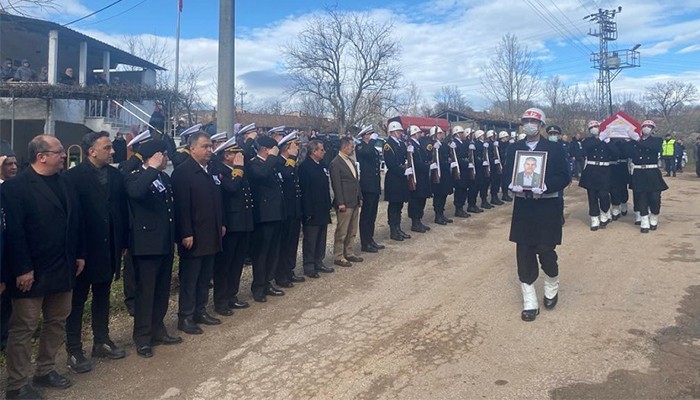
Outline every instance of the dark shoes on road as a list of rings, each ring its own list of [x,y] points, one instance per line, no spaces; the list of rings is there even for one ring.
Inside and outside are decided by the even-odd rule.
[[[41,376],[34,376],[33,381],[34,385],[48,388],[65,389],[71,386],[72,382],[67,378],[61,375],[54,370],[45,375]],[[9,392],[8,397],[9,399]]]
[[[91,371],[92,367],[91,361],[86,358],[84,353],[82,349],[78,350],[70,351],[68,355],[67,365],[68,365],[70,369],[77,373],[85,373]]]
[[[116,359],[120,359],[126,357],[126,352],[123,348],[119,348],[113,341],[109,340],[104,343],[97,343],[93,345],[92,352],[92,357],[101,358]]]

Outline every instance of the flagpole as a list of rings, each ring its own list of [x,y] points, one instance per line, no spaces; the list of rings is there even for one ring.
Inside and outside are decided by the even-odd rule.
[[[179,63],[180,27],[180,19],[182,8],[182,0],[178,0],[177,20],[176,29],[176,38],[175,61],[175,70],[174,72],[175,76],[174,89],[177,94],[179,86]]]

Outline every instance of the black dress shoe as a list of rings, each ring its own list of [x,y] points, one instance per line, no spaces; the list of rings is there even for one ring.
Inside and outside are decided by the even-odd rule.
[[[48,388],[65,389],[71,386],[72,382],[67,378],[61,375],[54,370],[45,375],[41,376],[33,376],[33,383],[34,385]]]
[[[364,261],[362,257],[354,256],[347,256],[346,259],[351,262],[362,262]]]
[[[378,253],[378,249],[373,246],[369,245],[364,245],[361,247],[361,251],[363,252],[374,253]]]
[[[194,335],[195,334],[203,334],[203,330],[196,324],[192,318],[179,319],[177,328],[182,331],[188,334]]]
[[[385,249],[386,247],[384,245],[380,244],[373,240],[371,240],[370,244],[374,247],[379,250]]]
[[[82,349],[78,349],[80,350],[69,351],[68,355],[67,364],[70,369],[77,373],[85,373],[91,371],[92,367],[91,361],[87,359]]]
[[[442,220],[447,223],[450,224],[448,223],[452,223],[455,221],[452,219],[448,218],[443,215],[445,214],[441,215]]]
[[[248,302],[242,301],[236,299],[236,300],[229,301],[229,308],[234,309],[242,309],[249,308],[249,306],[250,306]]]
[[[424,227],[420,222],[420,221],[414,219],[410,229],[415,232],[421,233],[425,233],[426,231]]]
[[[411,237],[411,235],[405,232],[399,227],[397,227],[397,229],[399,233],[403,238],[404,239],[410,239]]]
[[[460,208],[455,211],[455,217],[462,218],[467,218],[471,215],[461,208]]]
[[[227,306],[226,307],[220,306],[215,306],[213,311],[220,315],[225,316],[229,316],[233,315],[234,312]]]
[[[126,357],[126,352],[124,349],[120,348],[111,340],[108,340],[104,343],[97,343],[93,345],[91,356],[97,358],[120,359]]]
[[[425,231],[430,231],[431,229],[430,227],[422,223],[422,221],[419,221],[420,225],[422,226]]]
[[[292,283],[298,283],[305,282],[306,279],[302,276],[298,276],[294,274],[293,274],[290,279]]]
[[[29,384],[26,384],[19,389],[6,392],[6,400],[40,400],[44,399],[39,392],[35,389]]]
[[[490,209],[494,208],[490,203],[482,201],[481,204],[481,208],[484,209]]]
[[[267,302],[267,300],[266,296],[262,295],[263,296],[258,296],[254,295],[253,297],[254,301],[262,303]]]
[[[536,317],[539,313],[539,307],[538,309],[530,310],[523,310],[521,314],[521,319],[528,322],[533,321],[537,318]]]
[[[402,241],[404,240],[404,236],[397,230],[392,230],[390,235],[390,239],[393,240],[398,241]]]
[[[195,323],[207,325],[217,325],[221,324],[221,320],[214,317],[205,312],[200,315],[195,315],[194,319]]]
[[[265,295],[274,296],[284,296],[285,294],[285,292],[276,288],[270,286],[265,289]]]
[[[315,279],[320,278],[320,276],[318,272],[314,272],[312,273],[305,273],[306,276]]]
[[[172,336],[168,334],[155,338],[151,339],[151,346],[166,345],[173,345],[178,344],[183,342],[182,338],[178,336]]]
[[[552,299],[548,299],[547,297],[542,298],[545,300],[543,302],[545,309],[553,309],[556,305],[558,301],[558,294],[556,294]]]
[[[447,222],[443,220],[440,216],[436,215],[434,221],[434,223],[441,225],[447,225]]]
[[[491,201],[490,204],[495,205],[503,205],[504,203],[496,197],[494,196]]]
[[[290,288],[294,287],[293,283],[290,281],[276,281],[277,286],[284,288]]]
[[[329,273],[331,273],[335,272],[335,269],[331,267],[323,266],[322,266],[318,268],[318,272]]]
[[[650,225],[650,230],[654,231],[657,230],[658,225]]]
[[[474,205],[475,206],[468,206],[467,211],[469,213],[480,213],[484,211],[480,209],[480,208]]]
[[[143,346],[138,346],[136,349],[138,355],[144,358],[150,358],[154,355],[152,347],[148,345],[141,345]]]

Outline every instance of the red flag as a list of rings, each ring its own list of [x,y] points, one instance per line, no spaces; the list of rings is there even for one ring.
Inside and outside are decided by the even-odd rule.
[[[179,0],[179,11],[182,12],[183,6],[183,0]]]

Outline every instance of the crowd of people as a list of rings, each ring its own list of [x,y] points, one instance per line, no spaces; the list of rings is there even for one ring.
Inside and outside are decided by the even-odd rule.
[[[329,159],[324,141],[278,127],[265,132],[252,125],[237,127],[235,134],[206,132],[200,124],[179,130],[181,147],[175,149],[171,137],[144,131],[125,144],[123,137],[111,142],[108,132],[90,132],[82,138],[85,161],[63,173],[67,153],[58,138],[38,135],[28,144],[29,166],[18,174],[16,160],[10,148],[2,148],[1,192],[3,215],[2,317],[7,336],[8,399],[42,397],[35,387],[68,388],[72,382],[55,370],[56,353],[65,340],[68,367],[79,374],[93,369],[81,343],[84,307],[91,296],[92,358],[120,359],[127,353],[112,340],[109,331],[110,296],[113,281],[123,274],[125,302],[134,322],[132,336],[138,356],[154,357],[155,346],[180,344],[183,339],[167,330],[164,321],[168,308],[175,254],[179,254],[177,330],[189,335],[204,334],[203,326],[217,325],[236,310],[251,307],[240,296],[241,273],[247,258],[252,265],[251,295],[255,303],[286,295],[284,290],[364,261],[363,253],[372,255],[386,248],[374,235],[381,196],[386,201],[390,240],[403,242],[433,229],[425,220],[426,199],[431,198],[435,225],[445,225],[514,201],[509,239],[516,243],[516,261],[523,299],[522,320],[533,321],[540,312],[535,284],[540,266],[545,273],[543,307],[553,309],[559,298],[559,275],[556,248],[562,241],[564,192],[577,168],[558,125],[547,126],[544,111],[532,107],[523,114],[521,135],[453,126],[448,133],[437,126],[425,130],[391,121],[384,142],[372,125],[362,128],[356,136],[341,136],[336,154]],[[599,123],[591,121],[588,136],[579,140],[586,159],[579,184],[588,190],[592,230],[626,213],[627,187],[630,183],[642,231],[657,228],[663,179],[657,166],[662,140],[653,136],[653,121],[644,121],[642,134],[611,140],[598,132]],[[35,373],[31,373],[31,339],[40,320],[42,324]],[[546,154],[540,172],[534,172],[538,158],[528,157],[521,172],[516,160],[520,151]],[[331,265],[325,263],[327,235],[333,212],[336,220]],[[621,186],[614,183],[630,159],[634,167]],[[128,145],[134,153],[115,167],[111,165],[118,151],[122,157]],[[406,203],[411,235],[401,227]],[[301,240],[302,274],[297,274],[297,255]],[[453,208],[448,212],[447,198],[452,195]],[[387,168],[382,185],[382,160]],[[172,174],[165,173],[172,162]]]
[[[26,83],[37,82],[48,82],[48,66],[43,66],[38,73],[32,68],[29,59],[22,59],[18,67],[15,63],[12,58],[6,58],[4,63],[0,71],[0,82],[22,82]],[[57,82],[66,85],[76,85],[77,83],[73,68],[67,67],[64,72],[59,74],[57,78]],[[105,85],[107,82],[103,73],[95,73],[88,77],[88,85]]]

